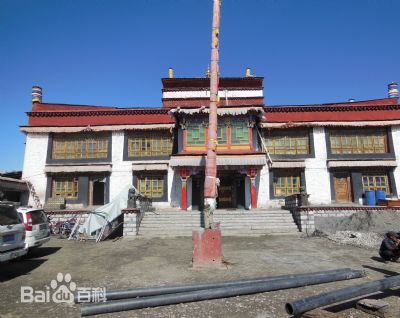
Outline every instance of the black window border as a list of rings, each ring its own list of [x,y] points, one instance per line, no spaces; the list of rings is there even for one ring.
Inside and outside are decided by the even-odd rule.
[[[46,163],[49,164],[66,163],[70,164],[89,163],[101,163],[99,162],[110,163],[112,160],[112,136],[111,132],[100,132],[90,133],[79,132],[77,133],[52,133],[49,135],[49,139],[47,151],[47,156]],[[53,140],[55,136],[62,136],[69,137],[74,135],[76,136],[89,135],[91,134],[96,137],[106,137],[108,140],[108,153],[106,158],[98,158],[76,159],[52,159]]]
[[[132,183],[135,188],[139,190],[138,183],[138,179],[142,176],[163,176],[164,182],[164,193],[162,197],[160,198],[152,198],[153,203],[154,202],[168,202],[168,171],[164,170],[149,171],[145,170],[147,171],[135,171],[135,172],[132,177]]]
[[[298,129],[288,128],[286,129],[275,129],[271,130],[271,135],[274,136],[279,136],[288,135],[287,133],[288,131],[293,132],[292,136],[296,137],[298,131],[302,131],[307,133],[309,138],[309,154],[277,154],[269,153],[271,158],[277,160],[285,160],[306,159],[315,158],[315,150],[313,134],[313,128],[300,128]],[[262,136],[265,138],[268,131],[264,129]]]
[[[285,171],[283,172],[291,171],[295,171],[299,173],[300,173],[300,182],[301,182],[300,186],[304,188],[307,192],[306,188],[305,169],[303,168],[275,168],[269,170],[269,181],[270,199],[283,199],[287,196],[275,196],[274,193],[273,182],[275,171]]]
[[[383,129],[381,127],[345,127],[341,128],[326,128],[325,132],[327,155],[327,159],[353,160],[360,159],[395,159],[394,148],[393,144],[392,131],[391,127],[383,127],[386,131],[387,135],[388,149],[388,153],[379,153],[357,154],[333,154],[331,146],[330,138],[332,131],[343,130],[359,130],[361,134],[364,129],[374,130],[372,129],[377,128]]]
[[[171,153],[170,155],[150,156],[143,156],[137,157],[129,156],[128,149],[128,143],[129,135],[133,134],[135,132],[133,131],[125,131],[124,136],[124,142],[123,157],[123,161],[136,161],[157,160],[169,160],[171,155],[172,155],[173,155],[175,147],[174,145],[175,143],[175,134],[174,132],[171,136],[172,142],[172,146]],[[163,131],[162,129],[161,132]]]

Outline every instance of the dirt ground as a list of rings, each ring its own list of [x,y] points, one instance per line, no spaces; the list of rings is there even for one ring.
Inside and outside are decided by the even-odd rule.
[[[223,250],[224,258],[233,264],[224,269],[202,270],[192,269],[190,265],[192,246],[191,238],[147,239],[122,239],[115,242],[109,241],[101,243],[69,241],[54,237],[47,245],[36,250],[31,257],[21,261],[0,265],[0,317],[80,317],[79,305],[57,304],[52,303],[36,304],[20,303],[20,288],[27,285],[42,290],[60,273],[70,273],[77,286],[96,287],[105,287],[109,289],[136,287],[185,282],[217,281],[240,278],[278,275],[316,271],[349,267],[368,270],[368,277],[359,279],[231,298],[137,310],[97,316],[98,317],[244,317],[273,318],[288,317],[284,309],[284,303],[308,296],[362,283],[399,273],[400,263],[381,263],[376,250],[340,245],[326,239],[317,237],[308,238],[292,236],[232,237],[223,237]],[[387,301],[395,311],[393,317],[400,317],[400,289],[375,294],[373,297]],[[354,309],[355,300],[328,307],[330,311],[343,313],[346,318],[353,317],[372,317]]]

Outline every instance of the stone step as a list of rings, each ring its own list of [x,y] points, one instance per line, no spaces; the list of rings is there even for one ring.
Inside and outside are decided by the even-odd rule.
[[[222,237],[237,236],[254,236],[275,235],[299,235],[300,233],[296,230],[291,230],[283,229],[275,228],[277,229],[265,230],[222,230]],[[192,231],[171,231],[162,233],[156,232],[151,232],[147,231],[147,233],[139,232],[139,236],[131,236],[131,237],[140,239],[141,238],[160,237],[158,238],[167,237],[188,237],[188,239],[191,239]]]

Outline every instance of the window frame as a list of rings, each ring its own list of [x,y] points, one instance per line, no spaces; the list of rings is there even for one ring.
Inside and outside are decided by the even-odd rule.
[[[67,200],[78,200],[79,196],[79,178],[80,177],[71,175],[72,176],[67,176],[63,175],[65,176],[53,176],[52,180],[51,189],[51,196],[52,198],[57,197],[62,197],[66,199]],[[70,196],[67,194],[69,192],[64,190],[68,187],[68,183],[66,186],[65,182],[70,183],[71,183],[71,193],[76,193],[76,195],[74,196]],[[63,184],[62,189],[63,187],[64,192],[57,191],[57,182],[62,182]]]
[[[361,175],[361,181],[362,189],[363,193],[368,190],[385,190],[385,193],[390,195],[392,193],[391,184],[391,178],[390,173],[389,173],[385,171],[373,171],[369,172],[363,172]],[[385,181],[385,186],[379,185],[378,187],[376,178],[383,178]],[[370,183],[370,178],[372,178],[372,186]],[[364,181],[368,181],[365,184]]]
[[[155,173],[145,174],[141,174],[136,176],[136,184],[138,191],[144,195],[145,195],[152,199],[154,202],[165,201],[167,198],[168,191],[167,186],[168,186],[166,182],[166,175],[164,174],[153,172]],[[141,185],[143,181],[146,181],[146,179],[151,179],[156,177],[159,181],[162,188],[162,195],[160,196],[155,197],[151,196],[148,196],[148,191],[142,191],[141,189],[142,185]],[[152,192],[153,185],[151,183],[151,189],[150,191]]]
[[[309,129],[305,130],[304,129],[296,130],[291,129],[289,130],[285,129],[278,131],[272,131],[271,133],[265,132],[263,136],[263,141],[270,155],[277,158],[282,157],[289,157],[293,158],[300,157],[313,157],[313,141],[312,134]],[[296,143],[294,147],[290,147],[287,151],[285,147],[279,148],[284,150],[278,154],[276,151],[277,147],[276,145],[278,140],[284,138],[286,143],[288,139],[291,146],[293,141]],[[302,152],[298,150],[299,146],[299,142],[302,140],[306,140],[306,144],[305,148],[306,152]],[[289,151],[294,149],[294,153],[289,153]]]
[[[362,158],[368,157],[373,158],[393,158],[392,148],[391,130],[386,128],[376,127],[375,128],[345,129],[330,129],[326,136],[328,148],[328,155],[332,158],[344,158],[348,157],[357,158],[357,157]],[[383,137],[383,146],[384,152],[376,152],[376,148],[382,143],[378,142],[374,143],[376,137]],[[366,151],[365,149],[372,149],[365,146],[371,140],[368,138],[372,138],[372,144],[377,144],[372,146],[373,151]],[[340,142],[335,146],[334,138],[340,138]],[[343,140],[348,140],[349,142],[343,142]],[[349,147],[344,147],[347,143]],[[357,146],[353,146],[355,142]]]
[[[173,151],[173,139],[172,135],[163,136],[162,131],[158,131],[156,132],[143,132],[135,133],[130,132],[125,135],[125,146],[126,160],[136,160],[158,158],[164,159],[168,159],[172,155]],[[144,150],[148,153],[140,155],[134,153],[132,148],[132,144],[134,140],[141,143],[150,143],[150,149],[156,141],[160,142],[160,147],[161,151],[157,152],[158,151]],[[145,145],[147,149],[148,145]]]
[[[111,133],[92,133],[58,133],[50,134],[47,151],[47,158],[46,163],[75,163],[98,162],[110,162],[111,160],[112,146]],[[64,149],[64,156],[56,157],[57,146],[60,149]],[[96,143],[95,149],[101,149],[101,151],[89,151],[89,149],[93,149],[93,143],[88,142],[94,140]],[[68,158],[68,153],[67,149],[68,147],[73,155]],[[98,147],[99,142],[104,146]],[[93,153],[98,155],[89,155]]]
[[[300,193],[301,187],[302,187],[306,188],[306,184],[304,176],[304,170],[302,169],[298,169],[295,168],[291,169],[274,169],[270,171],[270,198],[273,199],[283,199],[287,196]],[[283,178],[282,177],[286,178],[289,177],[296,177],[298,181],[299,185],[298,186],[298,192],[292,192],[288,194],[286,190],[284,194],[276,194],[275,179],[279,178]],[[285,183],[287,184],[286,180]]]

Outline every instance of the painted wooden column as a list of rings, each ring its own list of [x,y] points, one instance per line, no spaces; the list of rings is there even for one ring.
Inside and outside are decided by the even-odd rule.
[[[250,178],[250,182],[251,204],[251,208],[257,208],[257,191],[255,181],[256,175],[257,177],[257,172],[258,172],[256,167],[253,166],[248,168],[248,174]]]
[[[181,194],[181,209],[183,210],[187,210],[188,206],[187,193],[187,180],[190,175],[189,174],[189,169],[186,167],[181,167],[180,170],[179,170],[182,183]]]

